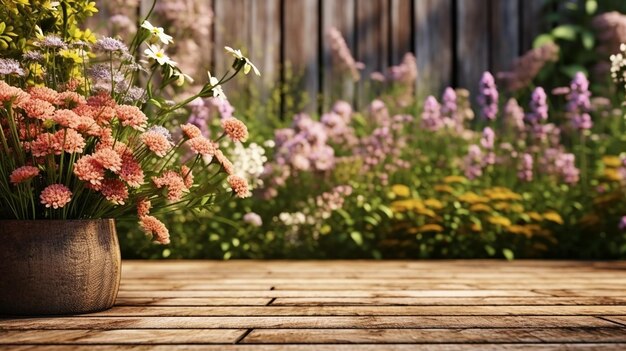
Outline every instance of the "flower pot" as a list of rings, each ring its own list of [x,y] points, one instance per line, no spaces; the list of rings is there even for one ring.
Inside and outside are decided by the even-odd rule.
[[[114,219],[102,219],[100,220],[0,220],[0,315],[28,315],[75,314],[99,311],[112,307],[118,292],[121,274],[121,259]]]

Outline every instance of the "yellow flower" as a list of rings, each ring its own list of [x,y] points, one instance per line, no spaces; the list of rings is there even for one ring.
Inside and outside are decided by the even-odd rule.
[[[428,207],[434,209],[441,209],[444,207],[441,201],[438,200],[433,198],[429,198],[424,201],[424,204]]]
[[[391,206],[392,211],[397,212],[401,212],[418,209],[423,208],[424,208],[424,206],[421,202],[421,201],[414,199],[409,199],[407,200],[400,200],[392,202],[390,208]]]
[[[421,207],[417,207],[413,210],[418,214],[423,215],[433,218],[435,218],[436,217],[436,213],[432,210],[427,208]]]
[[[530,219],[536,221],[541,221],[543,220],[543,216],[537,212],[533,211],[529,212],[527,212],[526,215],[529,216]]]
[[[477,203],[470,206],[469,210],[475,212],[492,212],[493,210],[491,207],[485,204],[481,203]]]
[[[516,213],[522,213],[524,210],[524,206],[520,204],[512,204],[510,207],[510,211]]]
[[[454,190],[453,188],[448,185],[443,185],[439,184],[434,186],[434,190],[438,192],[440,192],[452,194]]]
[[[501,187],[492,187],[494,188],[484,190],[484,195],[491,199],[503,201],[510,200],[521,200],[522,196],[514,192],[507,188]]]
[[[468,179],[462,176],[454,175],[450,175],[452,176],[448,176],[444,177],[443,181],[447,184],[458,183],[466,183]]]
[[[439,233],[444,231],[444,229],[441,225],[437,224],[426,224],[416,228],[411,228],[413,232],[417,233],[434,232]]]
[[[501,226],[506,227],[507,227],[511,226],[511,222],[508,218],[501,216],[489,216],[487,220],[492,224]]]
[[[543,216],[544,219],[558,224],[564,224],[564,222],[561,216],[557,212],[553,211],[551,211],[544,213]]]
[[[473,232],[478,232],[482,231],[482,224],[479,222],[473,222],[471,226],[470,225],[470,230],[475,231]]]
[[[619,168],[622,164],[622,162],[619,156],[610,155],[606,155],[602,157],[602,163],[607,167],[615,168]]]
[[[472,192],[468,192],[458,196],[458,200],[468,203],[472,204],[475,203],[485,203],[489,201],[489,199],[485,197],[477,195],[476,193]]]
[[[604,171],[603,177],[608,180],[611,181],[621,181],[622,177],[618,169],[612,168],[605,168]]]
[[[513,234],[520,234],[529,237],[533,235],[533,229],[531,226],[525,225],[513,225],[509,227],[508,226],[507,231]]]
[[[404,197],[409,197],[410,195],[410,189],[406,185],[400,184],[394,184],[391,188],[392,192],[397,196]]]

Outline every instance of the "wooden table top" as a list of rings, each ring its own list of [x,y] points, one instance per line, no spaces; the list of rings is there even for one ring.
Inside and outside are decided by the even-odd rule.
[[[422,350],[589,350],[626,350],[626,262],[457,260],[448,261],[124,261],[122,283],[115,307],[107,311],[77,316],[42,318],[0,318],[0,349],[31,350],[112,349],[154,350]]]

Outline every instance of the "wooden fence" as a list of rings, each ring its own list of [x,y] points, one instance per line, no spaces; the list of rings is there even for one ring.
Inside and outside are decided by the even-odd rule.
[[[205,65],[219,71],[230,62],[223,52],[224,45],[240,45],[263,72],[260,88],[282,81],[287,69],[303,76],[302,88],[313,98],[307,109],[316,110],[331,103],[331,83],[336,86],[337,73],[330,60],[330,50],[325,33],[332,25],[341,31],[356,59],[366,65],[361,75],[367,77],[370,73],[400,62],[405,51],[415,53],[419,68],[418,94],[438,93],[447,85],[464,87],[474,90],[483,71],[488,70],[495,72],[507,69],[515,58],[530,48],[533,39],[541,30],[541,13],[545,0],[185,0],[203,2],[212,8],[214,16],[211,29],[213,45],[200,46],[206,52],[197,52]],[[342,83],[344,95],[357,100],[363,88],[363,82],[356,84],[347,81]],[[151,0],[142,0],[144,8]]]

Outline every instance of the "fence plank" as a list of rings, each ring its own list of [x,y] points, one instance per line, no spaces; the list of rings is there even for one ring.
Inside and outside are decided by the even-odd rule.
[[[251,9],[249,42],[250,58],[260,70],[262,75],[260,79],[254,76],[254,85],[258,91],[256,92],[262,101],[267,101],[271,92],[271,89],[279,79],[280,75],[281,57],[280,47],[281,35],[280,0],[272,0],[256,1],[252,0],[250,3]]]
[[[469,89],[473,100],[475,99],[478,83],[483,72],[489,69],[488,64],[488,51],[489,47],[488,24],[488,2],[481,0],[464,0],[457,2],[456,21],[457,19],[457,43],[456,41],[457,54],[455,60],[456,68],[459,75],[457,80],[458,86]]]
[[[283,22],[286,29],[284,33],[283,56],[286,63],[290,63],[294,73],[301,76],[303,80],[302,87],[307,93],[309,101],[304,110],[308,112],[313,112],[317,110],[317,106],[319,82],[319,73],[320,65],[318,51],[319,36],[318,19],[316,15],[319,11],[318,0],[291,0],[283,2]]]
[[[374,96],[370,96],[370,73],[377,71],[381,71],[388,66],[388,59],[387,55],[389,46],[388,38],[389,8],[388,0],[357,1],[356,42],[357,52],[356,56],[357,60],[365,64],[365,68],[362,71],[362,78],[358,85],[357,106],[363,105]]]
[[[532,43],[535,37],[545,30],[545,24],[542,17],[544,5],[546,4],[546,0],[521,0],[521,10],[518,16],[521,16],[522,23],[521,24],[522,35],[521,46],[523,52],[532,48]]]
[[[419,73],[417,85],[418,97],[423,97],[429,94],[439,94],[445,86],[452,84],[452,56],[453,52],[452,47],[452,0],[421,0],[414,3],[414,23],[416,55]]]
[[[518,0],[492,0],[491,17],[491,34],[490,39],[492,43],[490,56],[491,66],[490,68],[493,73],[509,70],[514,59],[518,57],[521,49],[520,44],[520,23],[518,14],[519,6]]]
[[[412,11],[411,0],[391,0],[390,9],[390,63],[394,65],[399,63],[402,59],[404,54],[412,51],[412,30],[411,25]]]
[[[342,99],[352,102],[354,98],[355,83],[352,77],[348,74],[344,74],[337,64],[332,62],[332,55],[327,34],[328,29],[335,26],[342,34],[351,52],[355,55],[355,0],[322,0],[322,26],[323,74],[323,110],[327,111],[334,101],[338,99]]]

